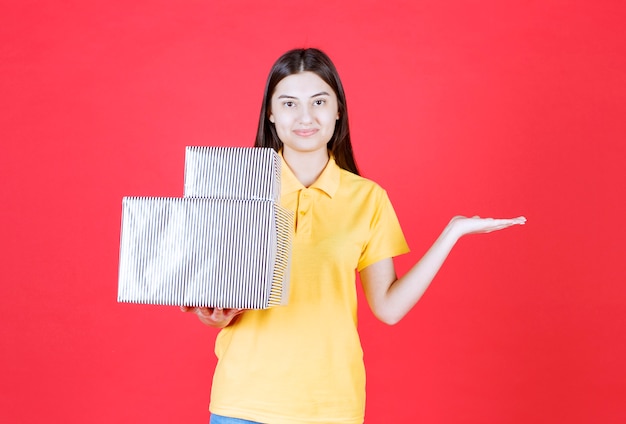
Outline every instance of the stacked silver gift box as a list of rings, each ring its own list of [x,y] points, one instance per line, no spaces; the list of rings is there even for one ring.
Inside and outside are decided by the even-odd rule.
[[[288,295],[289,265],[294,213],[279,206],[281,161],[276,152],[270,148],[186,147],[184,198],[124,197],[122,204],[122,215],[118,293],[118,301],[132,303],[255,309],[263,309],[286,303]]]

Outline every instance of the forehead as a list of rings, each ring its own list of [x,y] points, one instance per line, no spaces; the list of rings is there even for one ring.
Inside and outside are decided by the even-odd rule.
[[[299,98],[308,98],[316,95],[320,93],[327,93],[332,96],[337,97],[332,87],[316,74],[308,71],[290,75],[284,78],[277,84],[272,97],[275,98],[282,95]]]

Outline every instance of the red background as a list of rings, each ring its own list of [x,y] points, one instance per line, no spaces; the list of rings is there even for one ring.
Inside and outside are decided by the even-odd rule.
[[[123,195],[182,196],[185,145],[252,145],[266,76],[273,61],[287,49],[303,46],[322,47],[335,61],[347,90],[354,145],[361,170],[388,190],[414,252],[396,262],[401,273],[422,255],[453,214],[529,217],[527,226],[461,240],[424,298],[400,324],[391,328],[377,322],[362,301],[360,326],[368,370],[368,423],[620,423],[626,421],[626,273],[624,265],[626,64],[625,9],[622,1],[355,1],[332,2],[254,1],[136,1],[48,2],[4,0],[0,17],[0,198],[2,257],[0,296],[0,421],[10,423],[206,422],[215,332],[173,307],[116,304],[121,199]]]

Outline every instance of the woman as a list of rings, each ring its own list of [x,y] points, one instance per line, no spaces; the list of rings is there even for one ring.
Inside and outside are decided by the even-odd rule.
[[[395,324],[415,305],[434,277],[457,240],[465,234],[494,231],[525,222],[523,217],[509,219],[453,218],[430,249],[402,279],[396,276],[392,258],[409,251],[386,192],[375,183],[359,176],[352,151],[344,91],[336,69],[328,57],[318,49],[298,49],[287,52],[274,64],[267,81],[256,141],[256,147],[271,147],[282,154],[281,204],[295,212],[289,304],[283,307],[250,311],[201,308],[182,308],[196,313],[202,322],[210,326],[222,328],[216,340],[217,364],[211,399],[211,424],[248,422],[273,424],[316,423],[363,423],[365,403],[365,374],[356,323],[355,268],[359,273],[367,300],[374,314],[384,323]]]

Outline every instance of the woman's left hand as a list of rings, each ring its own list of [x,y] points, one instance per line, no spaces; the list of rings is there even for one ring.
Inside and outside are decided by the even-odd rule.
[[[487,233],[494,231],[501,230],[516,225],[524,225],[526,222],[526,218],[522,216],[514,218],[506,219],[482,218],[478,216],[470,217],[456,216],[450,221],[449,226],[454,233],[459,237],[470,234]]]

